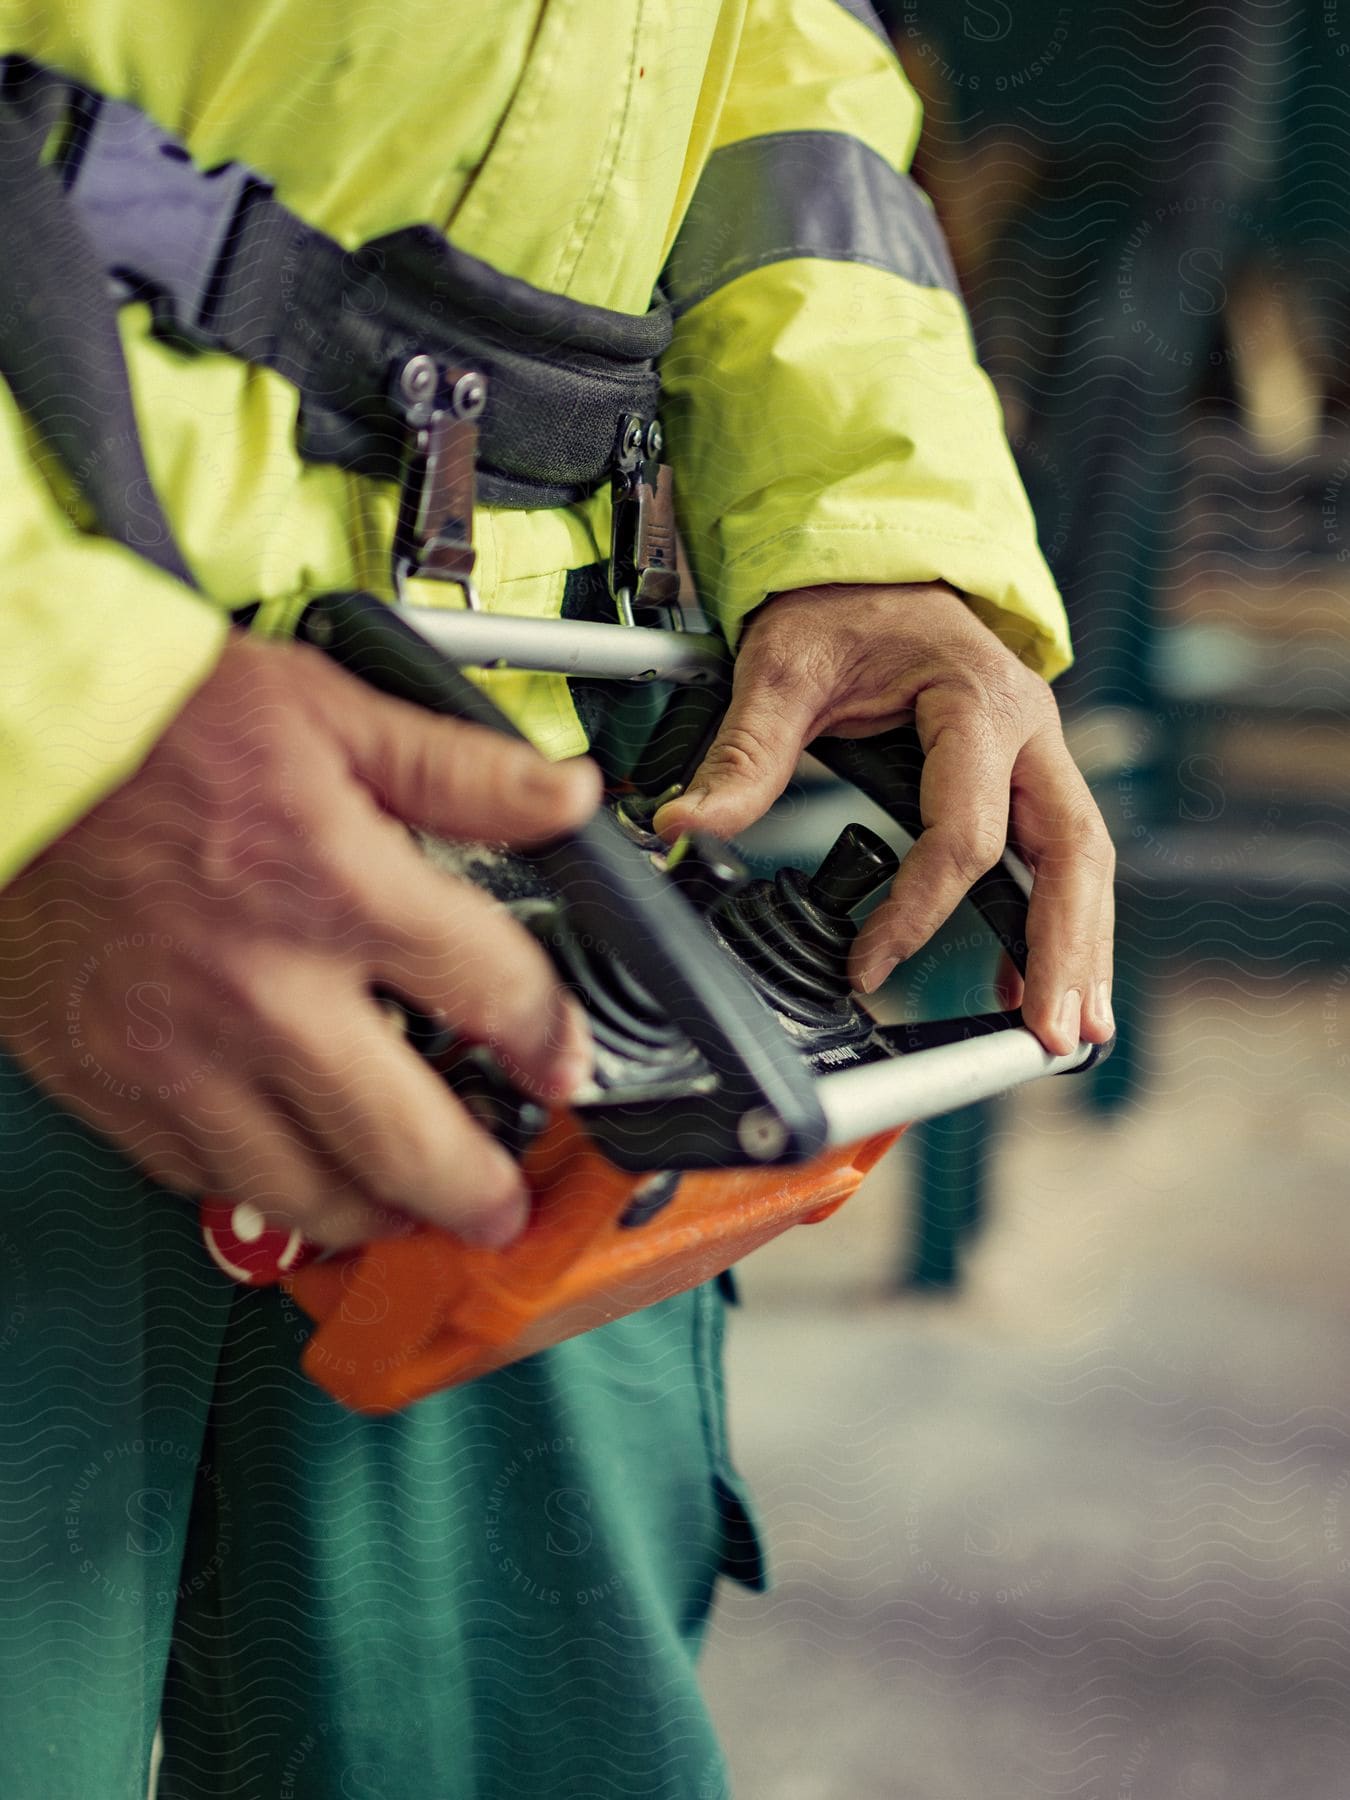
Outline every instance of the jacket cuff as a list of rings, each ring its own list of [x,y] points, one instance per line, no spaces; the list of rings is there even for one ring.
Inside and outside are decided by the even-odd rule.
[[[944,582],[958,591],[978,617],[1029,667],[1050,681],[1072,662],[1066,619],[1053,579],[1039,555],[1018,558],[1004,547],[975,537],[943,541],[895,522],[818,526],[806,524],[746,548],[721,566],[716,617],[734,648],[747,617],[771,594],[824,583],[877,586]]]

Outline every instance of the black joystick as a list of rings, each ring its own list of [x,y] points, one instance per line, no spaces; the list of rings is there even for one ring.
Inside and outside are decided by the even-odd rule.
[[[897,856],[879,835],[856,823],[844,829],[814,875],[809,878],[797,869],[783,869],[770,881],[757,881],[723,903],[712,916],[718,931],[749,967],[774,1005],[807,1023],[821,1023],[847,1012],[851,1003],[846,960],[857,929],[850,914],[894,875],[899,867]]]
[[[889,883],[898,870],[898,858],[886,842],[863,825],[850,825],[843,830],[808,883],[806,891],[821,909],[832,917],[845,920],[882,885]]]

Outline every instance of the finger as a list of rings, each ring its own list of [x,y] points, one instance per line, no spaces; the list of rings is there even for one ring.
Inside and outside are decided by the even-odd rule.
[[[347,878],[359,887],[366,924],[358,950],[370,984],[389,988],[433,1018],[446,1021],[459,1035],[490,1047],[508,1078],[542,1100],[564,1100],[592,1074],[590,1041],[580,1009],[559,980],[546,952],[501,903],[466,882],[433,867],[398,828],[385,822],[374,824],[383,849],[375,856],[349,832],[344,837]]]
[[[814,736],[818,711],[812,686],[804,682],[794,688],[762,658],[753,663],[746,657],[738,666],[731,702],[713,742],[684,793],[657,811],[653,823],[658,833],[669,842],[688,830],[699,829],[724,839],[736,836],[764,815],[790,782],[805,744]]]
[[[1061,743],[1032,743],[1018,771],[1019,795],[1018,840],[1035,869],[1028,914],[1028,962],[1022,1013],[1025,1022],[1049,1049],[1062,1054],[1073,1050],[1080,1041],[1103,1042],[1110,1034],[1109,1014],[1102,1016],[1099,987],[1110,975],[1111,887],[1115,856],[1105,827],[1083,779]]]
[[[378,693],[319,659],[324,672],[320,682],[343,681],[324,714],[346,747],[358,775],[374,791],[381,805],[399,818],[451,837],[528,845],[566,833],[591,816],[600,800],[601,782],[598,767],[585,757],[551,763],[529,744],[479,725],[434,716],[411,704]]]
[[[905,857],[889,895],[868,917],[850,953],[849,976],[865,992],[875,991],[897,962],[913,954],[951,914],[978,877],[994,865],[1006,844],[1012,770],[1017,747],[1013,733],[991,720],[976,697],[927,690],[919,699],[915,717],[926,755],[920,788],[920,811],[924,828]]]
[[[276,1031],[260,1035],[251,1059],[255,1086],[282,1101],[299,1122],[307,1141],[373,1204],[432,1222],[475,1244],[499,1247],[515,1238],[527,1219],[527,1193],[518,1166],[467,1114],[441,1079],[393,1032],[377,1003],[354,986],[335,995],[331,971],[317,967],[300,980],[293,976],[273,997],[285,1009]]]
[[[390,1213],[372,1203],[349,1178],[307,1145],[297,1125],[283,1110],[233,1078],[216,1077],[209,1095],[189,1115],[168,1122],[147,1121],[145,1132],[127,1146],[134,1160],[154,1179],[193,1198],[207,1194],[252,1204],[271,1223],[299,1229],[307,1240],[329,1249],[349,1248],[400,1229]]]
[[[1083,1036],[1092,1042],[1105,1043],[1116,1032],[1112,1001],[1115,911],[1114,883],[1110,880],[1105,886],[1102,915],[1099,921],[1092,988],[1086,997]]]
[[[1014,1010],[1020,1006],[1024,991],[1022,976],[1008,955],[1004,953],[1000,958],[995,984],[995,991],[999,1006],[1005,1010]]]
[[[390,988],[409,1004],[467,1038],[491,1046],[510,1078],[543,1100],[564,1099],[592,1075],[591,1045],[578,1008],[558,981],[545,951],[499,902],[467,882],[434,866],[400,825],[358,798],[335,804],[324,834],[335,882],[353,901],[340,935],[329,929],[323,946],[332,954],[344,953],[361,970],[365,985]]]

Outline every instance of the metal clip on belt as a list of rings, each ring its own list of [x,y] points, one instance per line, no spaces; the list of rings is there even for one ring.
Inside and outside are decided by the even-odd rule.
[[[488,401],[488,379],[476,369],[447,367],[420,351],[395,370],[392,395],[409,431],[392,559],[394,589],[400,602],[407,604],[406,580],[415,576],[460,584],[470,610],[481,610],[473,578],[476,555],[472,539],[480,419]],[[679,587],[672,468],[659,460],[664,438],[659,422],[630,415],[622,423],[614,457],[610,582],[619,624],[635,626],[637,610],[656,615],[676,601]]]
[[[636,609],[655,609],[676,601],[679,584],[677,562],[672,469],[660,460],[664,437],[659,422],[630,415],[622,424],[614,460],[610,583],[620,623],[634,625]]]
[[[410,432],[392,553],[393,580],[398,601],[405,602],[405,579],[416,575],[460,584],[470,610],[481,608],[473,580],[476,552],[471,538],[479,435],[477,422],[487,405],[487,380],[478,370],[444,367],[427,353],[417,353],[397,371],[394,394]]]
[[[48,252],[27,284],[25,306],[50,312],[78,289],[82,317],[62,369],[68,391],[89,390],[103,278],[114,302],[147,301],[158,333],[190,351],[222,352],[277,372],[300,392],[297,447],[302,457],[400,483],[393,575],[397,590],[413,575],[456,581],[474,605],[471,518],[474,501],[517,509],[575,505],[614,480],[619,591],[628,613],[674,592],[674,542],[668,472],[659,463],[656,362],[672,340],[673,316],[664,305],[637,316],[580,303],[505,275],[456,247],[431,225],[404,227],[350,250],[287,209],[264,176],[238,162],[202,170],[177,138],[135,107],[20,57],[0,58],[0,114],[13,251],[50,221]],[[96,448],[109,467],[94,501],[102,529],[125,542],[137,541],[125,496],[143,485],[144,469],[123,442],[135,433],[118,349],[100,344],[109,426]],[[25,398],[41,431],[77,466],[88,460],[88,443],[68,443],[68,424],[32,381]],[[6,332],[0,315],[0,357],[8,373],[26,354],[21,331]]]

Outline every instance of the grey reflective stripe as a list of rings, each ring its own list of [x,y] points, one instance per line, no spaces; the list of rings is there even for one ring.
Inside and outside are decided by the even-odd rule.
[[[813,131],[771,134],[727,146],[712,154],[701,176],[662,278],[663,293],[682,312],[746,272],[780,261],[805,258],[863,263],[889,271],[919,286],[960,291],[941,227],[915,183],[860,140],[841,133]]]
[[[879,36],[888,47],[892,48],[892,41],[889,34],[881,20],[868,0],[837,0],[844,10]]]

